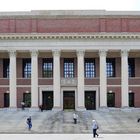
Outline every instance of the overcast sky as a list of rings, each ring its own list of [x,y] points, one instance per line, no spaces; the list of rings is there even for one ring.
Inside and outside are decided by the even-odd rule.
[[[0,11],[23,11],[40,10],[63,10],[86,9],[84,10],[89,9],[104,10],[108,10],[112,11],[113,10],[122,11],[126,10],[127,11],[140,11],[140,0],[0,0]]]

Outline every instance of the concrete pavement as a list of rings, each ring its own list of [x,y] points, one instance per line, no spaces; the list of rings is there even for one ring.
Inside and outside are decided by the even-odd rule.
[[[1,134],[0,137],[1,140],[26,140],[24,139],[29,140],[92,140],[96,139],[107,140],[140,140],[140,134],[99,134],[101,135],[97,138],[93,138],[91,134]]]

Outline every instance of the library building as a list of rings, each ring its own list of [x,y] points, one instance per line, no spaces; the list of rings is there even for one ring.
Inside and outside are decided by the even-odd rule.
[[[96,110],[104,108],[111,109],[121,109],[126,108],[131,109],[140,108],[140,11],[116,11],[94,10],[35,10],[36,11],[22,12],[0,12],[0,109],[16,109],[21,108],[23,102],[25,103],[25,107],[31,109],[37,109],[41,106],[46,110],[70,110],[70,109],[79,111],[88,110]]]

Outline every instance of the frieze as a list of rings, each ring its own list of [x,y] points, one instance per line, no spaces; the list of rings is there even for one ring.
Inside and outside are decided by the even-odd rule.
[[[0,34],[0,40],[44,40],[57,39],[61,40],[60,39],[64,40],[65,39],[71,40],[82,39],[140,39],[140,35],[139,33],[137,34],[121,34],[123,33],[119,34],[112,34],[108,33],[104,34],[79,34],[81,33],[74,34],[70,34],[66,33],[68,34],[58,33],[60,34]]]

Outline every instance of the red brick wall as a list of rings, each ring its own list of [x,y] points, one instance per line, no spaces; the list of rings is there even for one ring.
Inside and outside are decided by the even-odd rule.
[[[23,101],[23,93],[25,93],[27,91],[31,92],[31,88],[27,87],[23,87],[22,89],[22,87],[18,87],[17,90],[17,106],[18,108],[21,107],[21,101]]]
[[[140,32],[140,18],[82,18],[84,19],[80,18],[74,19],[75,18],[68,19],[64,19],[60,18],[62,19],[0,19],[0,33],[29,33],[33,32],[44,33],[65,32]]]

